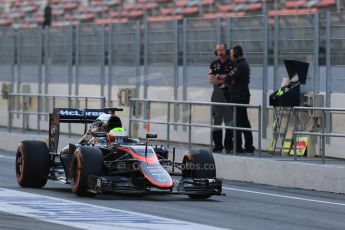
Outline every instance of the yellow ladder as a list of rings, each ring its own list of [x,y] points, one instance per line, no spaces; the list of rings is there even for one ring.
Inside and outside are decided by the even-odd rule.
[[[272,130],[273,132],[272,139],[271,143],[269,147],[269,151],[274,154],[279,151],[282,156],[290,155],[289,154],[293,145],[292,141],[293,139],[293,126],[291,116],[292,118],[293,112],[292,114],[293,107],[274,107],[273,122]]]

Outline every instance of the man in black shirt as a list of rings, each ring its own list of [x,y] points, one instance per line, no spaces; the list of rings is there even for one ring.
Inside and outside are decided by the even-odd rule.
[[[249,81],[250,83],[250,69],[248,63],[243,56],[243,51],[241,46],[234,46],[230,52],[230,56],[234,61],[234,67],[230,73],[223,75],[210,76],[214,78],[208,80],[216,84],[224,83],[233,85],[229,89],[229,103],[249,104],[250,100]],[[242,149],[242,144],[241,131],[236,131],[236,148],[238,152],[244,152],[253,153],[254,151],[252,132],[250,131],[243,131],[244,136],[245,140],[245,150]],[[249,121],[246,107],[236,107],[236,126],[246,128],[252,128]]]
[[[223,74],[229,74],[232,69],[233,65],[227,53],[226,44],[224,43],[220,43],[216,45],[215,54],[219,57],[210,64],[209,74],[214,76]],[[222,129],[217,128],[212,131],[212,136],[214,144],[213,152],[222,152],[223,146],[227,150],[232,148],[232,131],[227,128],[224,141],[224,146],[223,145],[223,138]],[[213,124],[216,125],[222,125],[223,121],[229,127],[232,119],[232,113],[230,107],[222,106],[212,106]],[[229,100],[229,96],[227,88],[227,85],[223,83],[213,83],[213,90],[211,98],[211,102],[227,103]]]

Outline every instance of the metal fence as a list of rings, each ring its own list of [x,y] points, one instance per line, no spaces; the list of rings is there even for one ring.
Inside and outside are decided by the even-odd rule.
[[[74,96],[46,94],[17,93],[10,93],[8,100],[9,100],[8,107],[8,128],[11,133],[12,128],[22,128],[23,131],[28,130],[35,130],[39,131],[43,130],[47,131],[49,127],[47,124],[48,120],[48,116],[51,111],[53,111],[53,108],[72,108],[76,109],[99,108],[105,108],[105,97],[92,97]],[[69,125],[68,130],[69,134],[71,134],[71,128]]]
[[[16,50],[17,58],[17,79],[16,84],[19,91],[27,93],[31,92],[34,93],[42,93],[42,64],[43,60],[42,51],[42,28],[35,28],[33,29],[26,29],[18,30],[16,34],[17,36]],[[33,82],[38,83],[29,89],[29,84]]]
[[[73,87],[73,54],[74,50],[73,33],[73,27],[59,27],[57,28],[53,28],[44,31],[43,35],[44,41],[44,72],[43,76],[44,88],[44,94],[61,94],[70,95],[74,94],[72,87]],[[61,86],[57,88],[56,85]]]
[[[133,132],[138,133],[132,129],[139,126],[133,124],[137,122],[146,124],[146,126],[161,125],[161,128],[156,127],[155,130],[160,130],[164,140],[166,140],[168,148],[171,141],[186,143],[190,149],[193,143],[200,143],[200,140],[206,136],[208,136],[208,142],[211,149],[213,144],[212,137],[212,129],[216,128],[221,129],[229,129],[233,130],[234,152],[236,155],[236,136],[235,134],[236,130],[245,131],[251,131],[257,134],[257,144],[259,155],[261,157],[261,132],[262,128],[261,117],[261,106],[256,106],[244,104],[222,103],[201,102],[193,101],[154,100],[148,99],[138,99],[135,98],[131,99],[132,103],[129,120],[129,134],[130,136]],[[230,107],[233,114],[234,122],[229,126],[212,125],[213,118],[211,114],[211,106],[223,106]],[[236,120],[236,109],[240,107],[246,107],[251,110],[255,110],[257,120],[251,128],[237,127]],[[173,109],[180,106],[188,119],[173,120]],[[179,132],[179,136],[175,139],[171,135],[172,131],[171,126],[181,126],[186,128],[186,132]],[[136,106],[140,106],[141,103],[144,111],[143,115],[141,116],[134,117],[132,111]],[[149,113],[149,118],[144,117]],[[205,134],[204,129],[208,135],[202,135],[200,134]],[[199,139],[199,140],[193,140],[192,133],[195,139]],[[205,145],[207,142],[203,142]]]
[[[143,98],[151,97],[150,86],[168,86],[169,98],[198,100],[200,95],[186,89],[198,87],[209,87],[205,75],[211,61],[215,58],[213,51],[217,42],[225,42],[230,46],[238,44],[244,47],[246,57],[252,68],[252,77],[251,88],[272,90],[279,87],[282,76],[286,75],[283,59],[294,59],[309,62],[311,66],[304,91],[318,93],[325,83],[326,77],[320,78],[320,72],[326,74],[323,68],[327,59],[327,72],[332,74],[331,92],[343,92],[342,79],[344,37],[345,13],[329,13],[325,16],[319,14],[288,16],[283,15],[272,18],[265,16],[256,16],[219,19],[184,19],[183,22],[175,21],[147,22],[134,21],[122,24],[102,25],[84,24],[74,27],[69,26],[44,30],[40,28],[24,29],[1,28],[0,37],[2,42],[0,63],[1,81],[14,81],[13,91],[22,92],[22,84],[43,83],[32,88],[31,92],[49,93],[54,90],[49,85],[61,82],[68,85],[65,91],[78,95],[83,93],[79,86],[92,85],[93,96],[111,96],[115,101],[116,95],[109,86],[116,84],[138,88],[143,87]],[[183,87],[180,92],[177,87]]]
[[[297,143],[297,139],[300,136],[310,136],[315,138],[319,138],[319,142],[320,154],[322,161],[322,163],[325,163],[326,159],[329,155],[326,156],[326,146],[327,138],[344,138],[345,134],[343,124],[340,128],[334,125],[328,126],[326,121],[327,116],[335,117],[333,118],[338,119],[343,121],[345,113],[345,109],[341,108],[308,107],[294,107],[293,113],[294,121],[294,138],[293,143]],[[318,113],[317,117],[320,117],[319,124],[317,129],[310,130],[306,130],[300,126],[299,114],[302,112],[306,112],[314,114]],[[294,144],[294,159],[297,160],[297,144]],[[337,157],[343,158],[343,155]]]
[[[131,96],[134,97],[139,97],[140,81],[140,74],[141,33],[140,24],[138,20],[137,22],[131,22],[124,24],[113,24],[108,27],[108,31],[106,51],[108,59],[107,90],[108,106],[112,106],[112,102],[116,100],[122,89],[128,88],[134,91]],[[125,105],[127,101],[123,101],[120,105]]]
[[[75,95],[89,95],[90,90],[95,95],[100,96],[104,96],[105,78],[105,29],[104,25],[100,26],[93,24],[92,25],[82,24],[76,28],[76,51],[75,90]],[[83,86],[84,90],[80,89],[81,86]]]
[[[15,82],[14,77],[14,58],[15,44],[15,40],[14,38],[15,34],[13,30],[11,29],[7,29],[1,28],[0,31],[0,77],[1,81],[11,82],[12,84]]]
[[[206,87],[210,88],[210,84],[208,82],[207,75],[211,61],[216,58],[214,54],[215,46],[216,43],[221,41],[221,20],[219,19],[185,19],[183,22],[183,44],[182,48],[183,56],[183,67],[182,100],[192,100],[201,101],[210,100],[208,95],[205,99],[204,88]]]
[[[163,97],[166,99],[178,99],[178,25],[177,21],[164,21],[162,22],[145,22],[144,37],[144,98],[151,98],[158,99]],[[159,91],[150,91],[148,87],[158,87],[162,89]]]
[[[102,25],[84,24],[73,27],[20,29],[4,28],[0,29],[0,83],[5,90],[4,84],[10,84],[13,93],[29,93],[62,94],[82,96],[106,96],[108,106],[128,104],[128,97],[151,99],[209,101],[212,89],[207,81],[207,74],[210,62],[216,58],[213,53],[216,42],[225,42],[230,46],[237,44],[242,45],[251,68],[251,90],[256,92],[256,96],[252,103],[262,105],[263,111],[267,110],[268,94],[279,87],[281,78],[287,75],[283,63],[283,59],[294,59],[309,62],[310,66],[306,85],[302,87],[302,92],[325,93],[326,106],[333,106],[332,93],[345,93],[344,78],[345,12],[335,13],[269,17],[261,16],[210,19],[192,18],[176,21],[144,22],[136,21],[120,24]],[[263,113],[263,127],[267,126],[267,115]]]
[[[325,85],[327,85],[326,92],[328,94],[327,98],[330,100],[329,94],[334,92],[345,93],[345,78],[344,74],[345,60],[345,31],[344,14],[340,13],[328,13],[326,20],[326,78],[327,80]],[[328,100],[327,106],[330,102]]]

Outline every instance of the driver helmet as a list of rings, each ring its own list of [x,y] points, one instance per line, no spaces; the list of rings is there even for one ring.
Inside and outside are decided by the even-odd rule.
[[[128,137],[128,135],[126,129],[118,127],[110,130],[107,135],[107,140],[109,144],[119,144],[124,143],[124,142]]]
[[[92,123],[90,127],[90,131],[92,135],[97,132],[105,132],[107,131],[105,125],[112,115],[103,113]]]
[[[91,124],[90,129],[91,134],[93,134],[97,132],[104,132],[103,122],[101,120],[97,120]]]

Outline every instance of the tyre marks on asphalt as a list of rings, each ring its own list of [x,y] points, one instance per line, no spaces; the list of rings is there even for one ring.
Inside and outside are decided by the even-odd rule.
[[[0,188],[0,211],[28,217],[73,227],[88,229],[135,229],[182,229],[221,229],[215,227],[188,222],[154,216],[146,214],[127,211],[88,204],[56,198],[7,189]]]

